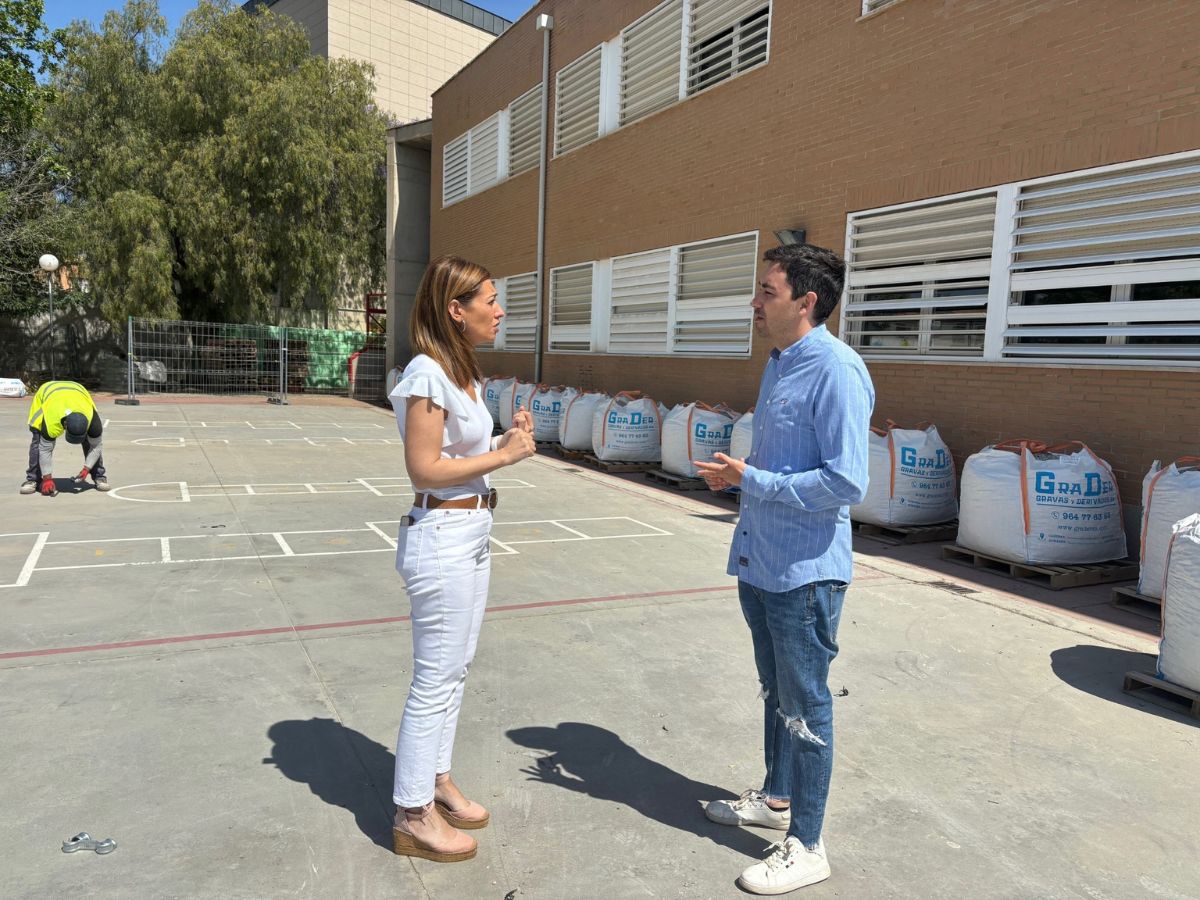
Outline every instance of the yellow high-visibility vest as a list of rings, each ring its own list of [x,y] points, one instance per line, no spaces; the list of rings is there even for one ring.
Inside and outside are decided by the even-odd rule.
[[[85,415],[90,425],[98,413],[92,397],[82,385],[71,381],[51,381],[42,385],[34,395],[27,423],[31,429],[41,431],[51,439],[56,439],[64,433],[63,419],[69,414],[77,412]]]

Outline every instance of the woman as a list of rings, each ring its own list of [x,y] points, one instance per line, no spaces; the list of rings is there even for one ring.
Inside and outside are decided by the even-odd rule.
[[[533,455],[532,422],[527,411],[518,412],[511,430],[492,440],[492,421],[484,402],[475,346],[493,341],[503,315],[490,274],[480,266],[450,255],[430,262],[417,292],[410,324],[412,346],[417,352],[390,396],[404,443],[405,463],[415,494],[414,507],[398,529],[397,564],[412,604],[413,678],[398,736],[394,788],[394,850],[398,854],[445,862],[471,859],[477,851],[475,839],[459,830],[485,827],[490,815],[481,805],[467,799],[450,777],[452,748],[467,672],[473,658],[486,602],[490,570],[489,535],[496,493],[489,489],[488,473]]]

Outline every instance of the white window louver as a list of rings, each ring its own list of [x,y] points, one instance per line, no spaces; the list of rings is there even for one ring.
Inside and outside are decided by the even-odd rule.
[[[611,305],[608,348],[610,353],[643,354],[666,353],[669,349],[669,313],[671,297],[671,249],[664,249],[615,258],[612,265]]]
[[[512,102],[510,107],[508,152],[509,156],[509,176],[515,175],[537,165],[540,140],[540,121],[542,97],[541,84]]]
[[[898,0],[863,0],[862,9],[862,15],[866,15],[884,8],[900,1]]]
[[[552,269],[550,283],[550,323],[549,346],[552,350],[591,351],[591,338],[593,263]]]
[[[692,0],[689,32],[687,93],[691,95],[738,74],[765,61],[767,57],[770,10],[770,3],[763,0]]]
[[[505,292],[504,347],[506,351],[531,352],[535,350],[537,317],[536,282],[536,273],[528,273],[505,278]]]
[[[677,102],[680,98],[680,77],[683,12],[683,0],[669,0],[627,29],[622,36],[619,122],[622,126]]]
[[[752,319],[750,301],[755,289],[757,258],[757,234],[680,247],[676,293],[673,349],[677,351],[713,354],[748,354],[750,350]]]
[[[498,112],[470,130],[469,189],[472,194],[483,190],[499,181],[500,175],[500,117]]]
[[[1009,262],[1011,299],[1004,331],[1004,356],[1090,359],[1200,359],[1200,160],[1193,158],[1154,161],[1115,170],[1044,181],[1020,187],[1017,195],[1012,248]]]
[[[996,195],[986,195],[851,217],[847,264],[847,294],[840,337],[864,355],[916,355],[983,356],[985,339],[991,259],[996,210]]]
[[[443,159],[443,206],[447,206],[467,196],[468,188],[469,135],[465,134],[445,144]]]
[[[602,48],[598,46],[559,71],[556,77],[555,155],[560,155],[594,140],[600,136],[600,111]]]

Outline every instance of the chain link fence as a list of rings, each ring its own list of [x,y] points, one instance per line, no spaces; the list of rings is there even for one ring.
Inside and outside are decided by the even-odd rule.
[[[162,319],[129,318],[127,330],[129,403],[141,395],[186,393],[220,395],[260,395],[275,403],[287,403],[290,396],[302,394],[336,395],[378,403],[383,399],[385,375],[385,334],[276,326],[205,323]]]

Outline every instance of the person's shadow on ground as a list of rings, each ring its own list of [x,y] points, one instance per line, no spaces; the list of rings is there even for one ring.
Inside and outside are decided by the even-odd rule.
[[[330,719],[315,718],[308,720],[285,720],[271,726],[266,735],[273,743],[272,756],[264,759],[263,764],[274,764],[288,779],[307,784],[312,792],[327,803],[346,809],[352,813],[360,830],[378,845],[392,851],[392,828],[391,787],[394,768],[394,753],[386,747],[358,732]]]
[[[696,781],[644,756],[611,731],[587,723],[565,722],[555,727],[537,726],[512,729],[505,734],[519,746],[544,751],[548,754],[523,771],[531,779],[626,806],[647,817],[670,827],[701,836],[744,855],[760,858],[769,844],[784,837],[781,832],[765,831],[766,839],[755,830],[716,824],[705,818],[702,803],[714,799],[732,799],[736,796],[727,789]]]

